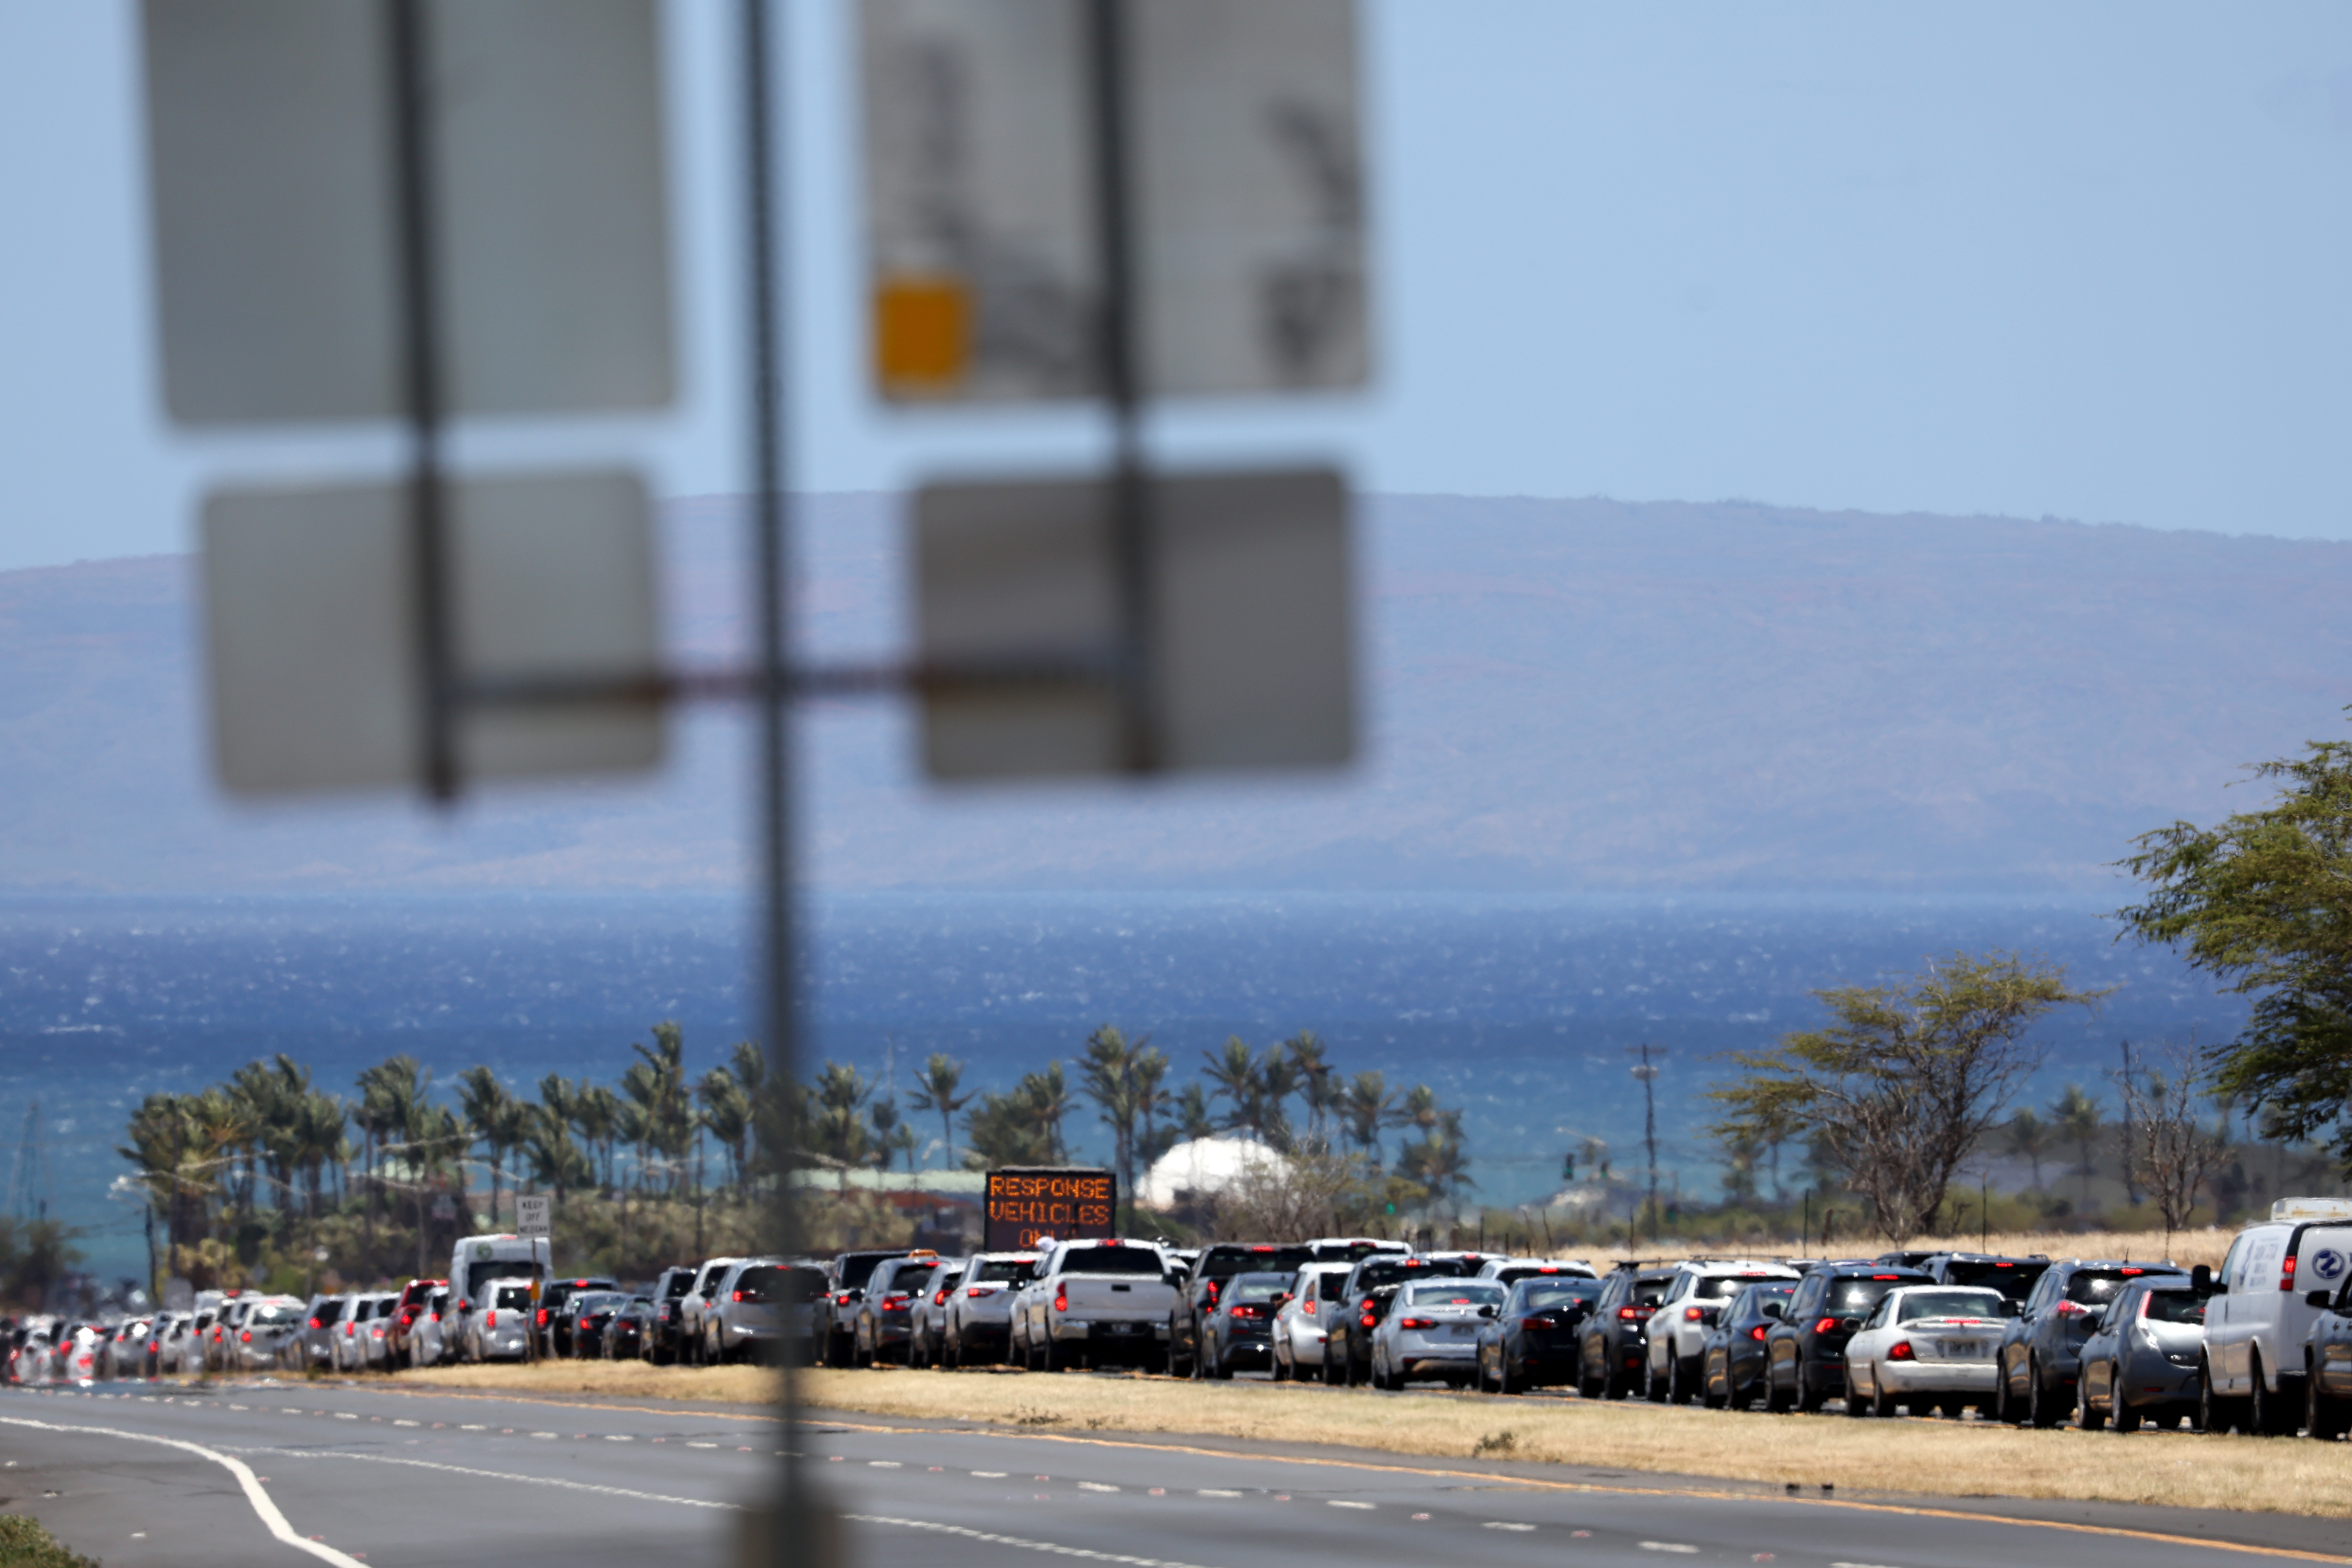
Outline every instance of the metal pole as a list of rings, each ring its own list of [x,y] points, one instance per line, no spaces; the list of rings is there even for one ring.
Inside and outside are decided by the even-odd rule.
[[[1112,555],[1119,611],[1122,751],[1126,768],[1134,773],[1150,772],[1160,763],[1161,740],[1154,654],[1153,520],[1139,427],[1144,377],[1137,310],[1139,296],[1129,116],[1129,15],[1126,0],[1091,0],[1087,11],[1097,251],[1102,273],[1099,351],[1104,396],[1111,419],[1113,446],[1109,490]]]
[[[440,445],[445,411],[437,329],[434,195],[428,80],[429,47],[424,0],[391,0],[387,12],[394,93],[395,227],[399,269],[404,395],[411,441],[410,553],[414,581],[425,784],[431,799],[445,804],[454,801],[458,786],[455,729],[457,684],[451,625],[446,502]]]
[[[756,773],[762,900],[760,952],[764,983],[767,1080],[781,1096],[794,1079],[795,976],[791,900],[787,746],[785,466],[779,277],[782,258],[778,127],[772,83],[774,38],[768,0],[741,0],[748,308],[751,330],[750,391],[754,468],[750,543],[756,565],[759,677]],[[797,1454],[797,1376],[786,1357],[777,1446],[782,1454],[774,1509],[767,1520],[765,1554],[778,1568],[797,1568],[809,1525]],[[770,1225],[774,1250],[786,1257],[798,1253],[790,1184],[781,1170]]]

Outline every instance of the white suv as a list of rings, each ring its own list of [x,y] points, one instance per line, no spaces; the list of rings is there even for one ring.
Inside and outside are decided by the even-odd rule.
[[[2305,1409],[2304,1350],[2308,1332],[2322,1310],[2305,1301],[2307,1292],[2340,1286],[2352,1261],[2352,1199],[2290,1198],[2273,1203],[2271,1219],[2241,1231],[2212,1281],[2204,1324],[2201,1379],[2208,1431],[2237,1426],[2256,1434],[2292,1434],[2299,1427]]]
[[[1798,1279],[1799,1270],[1768,1260],[1701,1258],[1687,1260],[1677,1266],[1664,1295],[1650,1321],[1646,1390],[1650,1401],[1686,1404],[1700,1394],[1705,1337],[1730,1300],[1753,1280],[1763,1279]]]

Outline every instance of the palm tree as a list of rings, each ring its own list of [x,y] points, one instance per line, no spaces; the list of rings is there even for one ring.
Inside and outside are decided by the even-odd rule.
[[[1371,1158],[1376,1168],[1381,1163],[1381,1133],[1393,1123],[1396,1109],[1394,1093],[1386,1086],[1383,1075],[1377,1071],[1359,1072],[1343,1091],[1343,1109],[1351,1140]]]
[[[1283,1049],[1300,1085],[1308,1117],[1308,1135],[1319,1152],[1328,1147],[1328,1124],[1330,1115],[1340,1108],[1343,1096],[1334,1069],[1328,1058],[1328,1044],[1310,1030],[1302,1030],[1283,1042]]]
[[[771,1119],[762,1112],[771,1097],[766,1060],[756,1042],[740,1040],[733,1048],[730,1065],[731,1072],[746,1094],[749,1105],[743,1179],[747,1184],[754,1173],[772,1154],[767,1130]]]
[[[751,1127],[751,1097],[735,1075],[723,1066],[709,1069],[697,1084],[696,1092],[704,1122],[728,1152],[733,1184],[739,1193],[742,1190],[748,1168],[747,1143]]]
[[[1129,1194],[1131,1219],[1139,1125],[1145,1110],[1139,1102],[1134,1069],[1137,1050],[1148,1043],[1148,1037],[1130,1047],[1120,1030],[1105,1024],[1089,1035],[1080,1069],[1082,1089],[1097,1106],[1101,1121],[1112,1131],[1115,1164],[1122,1190]]]
[[[460,1110],[475,1140],[486,1146],[490,1174],[490,1215],[493,1227],[498,1224],[505,1153],[511,1145],[509,1134],[514,1124],[512,1110],[514,1098],[487,1065],[478,1065],[458,1075]]]
[[[1164,1080],[1172,1062],[1164,1052],[1139,1042],[1130,1058],[1129,1074],[1141,1123],[1137,1150],[1139,1163],[1148,1167],[1174,1142],[1175,1131],[1159,1126],[1160,1118],[1169,1113],[1175,1101]]]
[[[1175,1102],[1172,1116],[1181,1137],[1189,1142],[1213,1137],[1218,1129],[1208,1105],[1207,1097],[1201,1083],[1196,1080],[1187,1084]]]
[[[2011,1152],[2026,1157],[2031,1163],[2034,1188],[2038,1191],[2044,1186],[2041,1162],[2053,1142],[2052,1131],[2029,1106],[2016,1110],[2010,1119],[2006,1131],[2007,1144]]]
[[[1227,1103],[1222,1122],[1227,1129],[1256,1131],[1262,1120],[1265,1089],[1258,1058],[1247,1043],[1236,1037],[1229,1037],[1220,1053],[1202,1053],[1206,1065],[1204,1076],[1213,1086],[1209,1097]]]
[[[2078,1173],[2082,1179],[2084,1207],[2090,1205],[2090,1183],[2095,1168],[2090,1147],[2103,1128],[2103,1116],[2098,1105],[2079,1084],[2068,1083],[2050,1110],[2054,1134],[2074,1143],[2080,1156]]]
[[[954,1168],[956,1161],[953,1138],[953,1117],[971,1102],[972,1094],[958,1095],[964,1065],[940,1053],[931,1054],[917,1079],[916,1088],[910,1097],[910,1104],[918,1110],[936,1112],[941,1117],[948,1168]]]

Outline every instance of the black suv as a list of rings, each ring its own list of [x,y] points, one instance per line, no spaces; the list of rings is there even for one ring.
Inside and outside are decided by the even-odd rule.
[[[1203,1326],[1217,1309],[1219,1293],[1225,1280],[1242,1272],[1280,1272],[1292,1274],[1307,1262],[1314,1261],[1313,1249],[1305,1244],[1221,1243],[1203,1247],[1191,1271],[1179,1284],[1179,1300],[1171,1312],[1167,1367],[1173,1376],[1194,1376]]]
[[[1647,1323],[1672,1284],[1678,1264],[1667,1262],[1648,1264],[1620,1263],[1604,1277],[1601,1294],[1582,1322],[1578,1346],[1579,1394],[1585,1398],[1625,1398],[1645,1371],[1648,1355]]]
[[[1807,1273],[1783,1311],[1782,1321],[1767,1331],[1765,1405],[1769,1412],[1818,1412],[1828,1399],[1845,1394],[1844,1347],[1865,1316],[1897,1285],[1935,1283],[1931,1277],[1920,1270],[1872,1261],[1850,1260],[1822,1265]]]
[[[817,1359],[826,1366],[845,1367],[854,1364],[857,1310],[865,1298],[865,1289],[877,1268],[884,1262],[911,1256],[912,1248],[885,1249],[840,1253],[824,1267],[824,1294],[818,1303],[814,1329]]]
[[[660,1273],[649,1293],[653,1312],[644,1327],[643,1353],[646,1359],[665,1365],[679,1360],[682,1304],[698,1273],[698,1267],[682,1265],[667,1268]]]
[[[2020,1257],[1963,1252],[1934,1254],[1922,1267],[1939,1284],[1995,1289],[2011,1301],[2021,1304],[2050,1265],[2047,1256]]]
[[[1999,1348],[1994,1418],[2015,1424],[2029,1421],[2037,1427],[2053,1427],[2071,1414],[2075,1401],[2081,1349],[2095,1331],[2107,1306],[2131,1281],[2147,1276],[2179,1277],[2179,1283],[2188,1283],[2188,1273],[2169,1264],[2136,1265],[2115,1260],[2072,1260],[2050,1265],[2026,1298],[2019,1315],[2007,1324]]]
[[[1400,1286],[1410,1279],[1475,1276],[1486,1259],[1479,1254],[1410,1255],[1387,1253],[1370,1256],[1358,1262],[1342,1285],[1327,1333],[1322,1367],[1325,1383],[1349,1385],[1370,1381],[1370,1332],[1386,1315]]]
[[[541,1354],[551,1357],[572,1355],[572,1321],[566,1304],[573,1295],[592,1291],[617,1290],[616,1281],[601,1278],[583,1278],[549,1282],[543,1287],[535,1322],[541,1343]]]

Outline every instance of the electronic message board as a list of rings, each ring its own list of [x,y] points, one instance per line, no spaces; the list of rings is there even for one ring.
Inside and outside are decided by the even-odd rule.
[[[987,1173],[985,1244],[987,1250],[1027,1250],[1037,1246],[1041,1237],[1063,1240],[1112,1237],[1117,1204],[1115,1174],[1105,1168],[999,1168]]]

